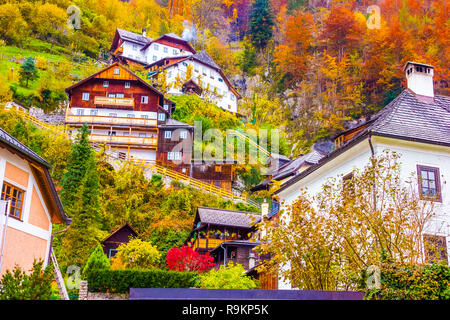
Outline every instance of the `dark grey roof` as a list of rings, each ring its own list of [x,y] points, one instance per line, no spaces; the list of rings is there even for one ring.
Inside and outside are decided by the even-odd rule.
[[[179,40],[186,41],[188,40],[186,40],[174,33],[168,33],[163,35],[164,36],[166,36],[174,38]]]
[[[429,97],[417,96],[408,89],[403,91],[392,101],[373,117],[368,121],[369,125],[356,134],[352,139],[347,142],[342,146],[331,152],[323,158],[315,165],[289,180],[280,187],[275,193],[278,193],[300,180],[352,146],[369,134],[419,142],[433,144],[450,146],[450,97],[436,96],[433,99]]]
[[[220,69],[220,68],[213,60],[208,54],[206,51],[203,50],[191,56],[193,58],[216,69]]]
[[[29,148],[2,129],[0,127],[0,140],[21,153],[25,154],[26,155],[40,163],[49,168],[51,167],[50,164],[37,154]]]
[[[149,43],[149,42],[153,40],[154,39],[144,36],[141,34],[136,33],[121,29],[117,28],[117,31],[122,39],[130,41],[139,43],[144,45]]]
[[[295,172],[305,165],[317,164],[324,155],[316,150],[310,152],[293,160],[281,167],[279,169],[273,176],[273,179],[280,180],[286,177],[291,174],[295,174]]]
[[[400,95],[384,108],[375,116],[375,121],[364,130],[379,134],[410,139],[433,143],[450,145],[450,97],[434,96],[434,103],[428,102],[421,98],[416,97],[415,94],[408,90],[404,90]]]
[[[259,214],[248,212],[223,209],[219,209],[207,207],[198,207],[197,210],[199,218],[202,223],[218,225],[227,226],[239,227],[246,228],[251,228],[253,225],[261,220],[261,216]]]

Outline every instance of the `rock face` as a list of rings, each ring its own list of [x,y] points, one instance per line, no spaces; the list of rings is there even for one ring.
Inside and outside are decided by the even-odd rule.
[[[42,109],[34,107],[31,107],[29,112],[31,116],[32,116],[40,120],[48,123],[52,125],[64,125],[65,115],[66,104],[62,103],[58,109],[50,112],[49,113],[45,113]]]

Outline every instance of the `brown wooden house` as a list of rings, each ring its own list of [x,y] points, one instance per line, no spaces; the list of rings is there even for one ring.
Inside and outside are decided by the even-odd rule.
[[[257,253],[253,249],[261,243],[254,238],[255,226],[253,226],[261,220],[261,215],[257,213],[204,207],[198,207],[194,221],[193,228],[188,238],[185,243],[189,243],[196,251],[203,254],[209,252],[213,256],[217,269],[220,265],[234,262],[243,265],[246,270],[252,268],[259,260]]]
[[[206,183],[226,190],[231,191],[235,173],[234,172],[234,166],[236,162],[235,160],[228,160],[219,161],[204,159],[192,159],[192,176],[193,178],[201,180]]]
[[[117,249],[121,244],[125,244],[129,242],[131,238],[135,238],[138,237],[138,233],[127,223],[125,223],[114,231],[101,242],[103,249],[104,253],[110,258],[114,256],[118,251]]]
[[[88,124],[90,131],[89,141],[99,144],[105,144],[122,159],[135,158],[150,162],[161,162],[179,168],[175,162],[180,158],[186,158],[186,167],[190,167],[190,157],[192,145],[187,145],[192,139],[186,139],[184,151],[186,155],[177,153],[174,157],[171,148],[174,144],[166,139],[161,139],[160,129],[166,130],[166,126],[170,126],[172,131],[178,129],[182,131],[191,126],[173,120],[169,117],[175,106],[174,102],[166,99],[162,93],[124,66],[116,62],[109,66],[74,84],[66,89],[70,102],[66,112],[65,122],[71,132],[78,130],[84,123]],[[183,133],[183,137],[191,135]],[[160,150],[163,154],[157,154]]]

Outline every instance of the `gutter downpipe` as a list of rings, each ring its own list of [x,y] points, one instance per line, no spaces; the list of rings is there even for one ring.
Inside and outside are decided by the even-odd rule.
[[[375,158],[375,153],[371,138],[371,132],[369,132],[368,136],[368,140],[371,151],[371,159],[372,165]],[[376,188],[376,184],[374,180],[372,187],[373,199],[374,210],[376,211],[377,209],[377,203]],[[376,239],[376,244],[379,249],[379,239]]]
[[[222,265],[226,266],[226,259],[227,253],[227,249],[222,246],[224,242],[223,241],[220,245],[220,246],[224,251],[224,264]]]
[[[5,220],[3,228],[3,236],[1,249],[0,260],[0,273],[1,271],[1,270],[3,259],[5,243],[6,239],[7,227],[9,214],[11,201],[10,198],[7,202],[5,213]],[[2,213],[0,213],[0,214],[4,214]]]

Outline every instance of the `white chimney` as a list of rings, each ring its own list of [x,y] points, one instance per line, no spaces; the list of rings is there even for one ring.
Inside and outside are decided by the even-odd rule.
[[[269,204],[266,200],[265,198],[264,201],[261,205],[261,212],[262,218],[267,217],[269,212],[268,213],[269,209]]]
[[[403,70],[406,72],[407,83],[407,87],[417,95],[422,96],[434,98],[433,78],[434,70],[433,66],[420,63],[412,62],[407,62]]]
[[[146,28],[143,28],[142,30],[142,34],[145,38],[146,36]]]

